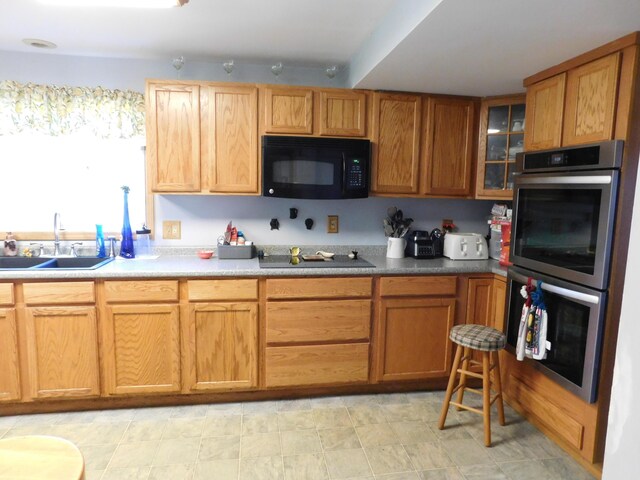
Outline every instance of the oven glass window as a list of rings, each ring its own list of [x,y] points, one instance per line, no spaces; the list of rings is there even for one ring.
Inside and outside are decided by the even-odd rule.
[[[587,274],[593,274],[596,257],[596,247],[602,191],[598,189],[532,189],[520,188],[517,215],[518,220],[513,248],[515,255],[529,259]]]
[[[334,184],[335,169],[333,163],[295,158],[295,159],[284,157],[273,161],[272,181],[276,183],[292,185],[310,185],[329,186]]]
[[[587,306],[564,297],[545,291],[544,296],[548,316],[547,331],[547,340],[551,343],[551,348],[547,353],[547,358],[539,362],[576,385],[582,387],[586,353],[587,339],[591,309]],[[512,280],[511,301],[515,308],[511,310],[508,327],[507,336],[508,343],[515,348],[517,341],[520,313],[524,304],[524,298],[520,295],[521,283]]]

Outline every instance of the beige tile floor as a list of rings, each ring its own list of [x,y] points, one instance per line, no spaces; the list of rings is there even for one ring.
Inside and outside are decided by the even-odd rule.
[[[87,480],[183,480],[261,480],[265,479],[308,480],[323,479],[450,480],[459,479],[576,480],[593,478],[558,447],[511,409],[506,407],[507,425],[503,427],[492,421],[493,447],[483,447],[482,418],[477,414],[450,409],[445,430],[439,431],[436,426],[444,392],[418,392],[412,393],[327,397],[307,399],[116,410],[0,417],[0,438],[31,434],[49,434],[64,437],[77,444],[85,457]]]

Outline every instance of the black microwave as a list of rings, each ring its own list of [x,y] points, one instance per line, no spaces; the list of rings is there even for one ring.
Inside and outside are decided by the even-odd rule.
[[[367,198],[369,190],[370,155],[370,140],[281,136],[262,136],[263,196],[270,197],[318,199]]]

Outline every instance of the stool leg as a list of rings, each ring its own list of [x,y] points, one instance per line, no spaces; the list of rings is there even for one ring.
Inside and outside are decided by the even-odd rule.
[[[444,427],[453,390],[455,385],[456,373],[459,366],[460,360],[462,356],[463,351],[463,347],[460,345],[458,345],[456,351],[454,360],[442,408],[441,413],[439,420],[438,427],[441,431]]]
[[[489,351],[482,351],[483,371],[483,406],[484,428],[484,442],[487,447],[491,446],[490,416],[490,399],[491,395],[490,388],[490,370]]]
[[[499,351],[494,351],[496,352],[492,352],[494,356],[494,383],[496,391],[497,396],[496,401],[497,403],[498,417],[500,425],[504,426],[505,424],[503,401],[502,393],[501,376],[499,360]]]
[[[458,390],[457,403],[462,404],[463,402],[464,394],[466,386],[467,377],[466,373],[469,369],[469,361],[471,353],[469,347],[464,347],[464,359],[462,363],[462,373],[460,374],[460,378],[459,385],[461,385],[460,389]],[[460,407],[456,407],[457,411],[464,410]]]

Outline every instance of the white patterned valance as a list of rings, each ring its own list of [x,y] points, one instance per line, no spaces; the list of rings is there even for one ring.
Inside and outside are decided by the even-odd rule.
[[[39,85],[30,83],[22,84],[12,81],[0,81],[0,135],[13,135],[23,133],[35,133],[55,136],[73,134],[91,134],[101,138],[121,138],[125,139],[145,135],[145,110],[143,94],[133,91],[111,90],[100,88]]]

